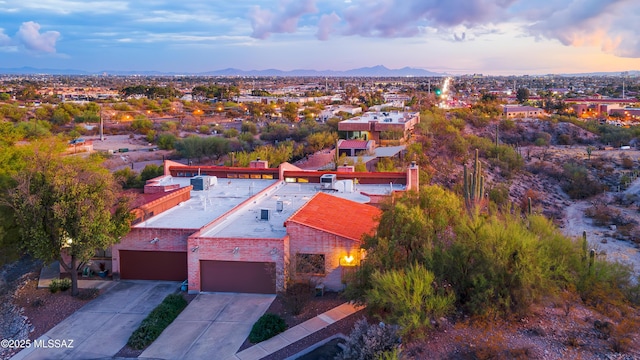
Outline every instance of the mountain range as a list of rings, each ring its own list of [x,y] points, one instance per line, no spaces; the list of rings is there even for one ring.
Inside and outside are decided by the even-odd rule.
[[[304,76],[311,77],[423,77],[444,76],[447,74],[432,72],[427,70],[407,67],[399,69],[390,69],[381,65],[376,66],[360,68],[342,71],[330,70],[321,70],[299,69],[286,71],[276,69],[254,70],[244,70],[232,68],[203,72],[171,72],[149,71],[115,71],[107,70],[95,72],[91,72],[74,69],[51,69],[27,67],[15,68],[0,68],[0,74],[25,75],[99,75],[103,74],[116,75],[170,76],[186,75],[199,76],[253,76],[300,77]]]
[[[131,76],[135,75],[146,76],[213,76],[230,77],[234,76],[245,77],[367,77],[436,77],[449,76],[445,73],[439,73],[417,68],[405,67],[398,69],[390,69],[382,65],[358,68],[343,71],[302,69],[290,70],[267,69],[263,70],[244,70],[233,68],[229,68],[204,72],[172,72],[150,71],[130,71],[108,70],[92,72],[74,69],[53,69],[28,67],[12,68],[0,68],[0,74],[19,75],[99,75],[106,74],[110,75]],[[603,72],[558,74],[562,76],[626,76],[633,77],[640,76],[640,70],[621,72]]]

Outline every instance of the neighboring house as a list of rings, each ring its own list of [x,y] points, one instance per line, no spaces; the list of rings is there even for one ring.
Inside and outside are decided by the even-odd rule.
[[[379,144],[382,139],[390,139],[395,136],[402,140],[410,137],[416,124],[420,122],[420,117],[418,112],[367,112],[360,116],[345,120],[338,123],[338,129],[346,139],[353,139],[372,140]]]
[[[331,172],[305,171],[285,162],[278,169],[268,168],[263,160],[248,168],[189,166],[167,161],[164,176],[151,180],[144,189],[151,201],[143,203],[134,210],[137,220],[130,233],[111,249],[111,266],[114,276],[124,279],[169,280],[188,280],[189,293],[204,291],[272,293],[283,290],[287,279],[323,284],[327,290],[342,290],[347,280],[346,274],[355,269],[364,255],[360,248],[362,236],[375,232],[380,211],[375,205],[397,192],[418,188],[418,166],[412,165],[406,172],[386,173],[362,173],[347,169]]]
[[[349,157],[353,157],[363,153],[366,154],[373,154],[375,147],[375,142],[371,140],[367,141],[361,140],[346,140],[340,139],[337,144],[338,152],[338,156],[345,155]]]
[[[511,105],[506,105],[503,110],[503,114],[508,118],[529,118],[543,116],[544,114],[544,110],[539,108],[529,106]]]

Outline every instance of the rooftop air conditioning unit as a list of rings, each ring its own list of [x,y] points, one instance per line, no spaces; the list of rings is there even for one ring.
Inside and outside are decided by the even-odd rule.
[[[281,212],[283,211],[284,204],[282,200],[278,200],[276,203],[276,211]]]
[[[320,177],[321,190],[322,189],[334,190],[336,181],[337,178],[335,174],[325,174]]]

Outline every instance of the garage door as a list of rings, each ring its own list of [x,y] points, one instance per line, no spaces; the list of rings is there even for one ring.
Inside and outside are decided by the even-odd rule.
[[[183,281],[187,278],[187,252],[168,252],[146,251],[126,251],[120,250],[120,277],[123,279]]]
[[[275,263],[269,262],[247,262],[200,260],[201,280],[201,287],[202,291],[218,292],[232,292],[255,293],[272,294],[276,292],[276,280]]]

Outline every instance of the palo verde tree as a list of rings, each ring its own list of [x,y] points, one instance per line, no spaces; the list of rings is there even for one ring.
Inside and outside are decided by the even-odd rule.
[[[78,295],[77,270],[94,255],[96,249],[104,249],[118,241],[129,229],[131,219],[126,198],[122,197],[112,175],[107,170],[100,167],[97,161],[91,158],[64,157],[59,151],[55,151],[56,144],[48,144],[28,155],[25,168],[12,177],[16,185],[7,195],[6,199],[13,210],[24,250],[33,256],[46,262],[58,260],[64,269],[71,274],[73,296]]]

